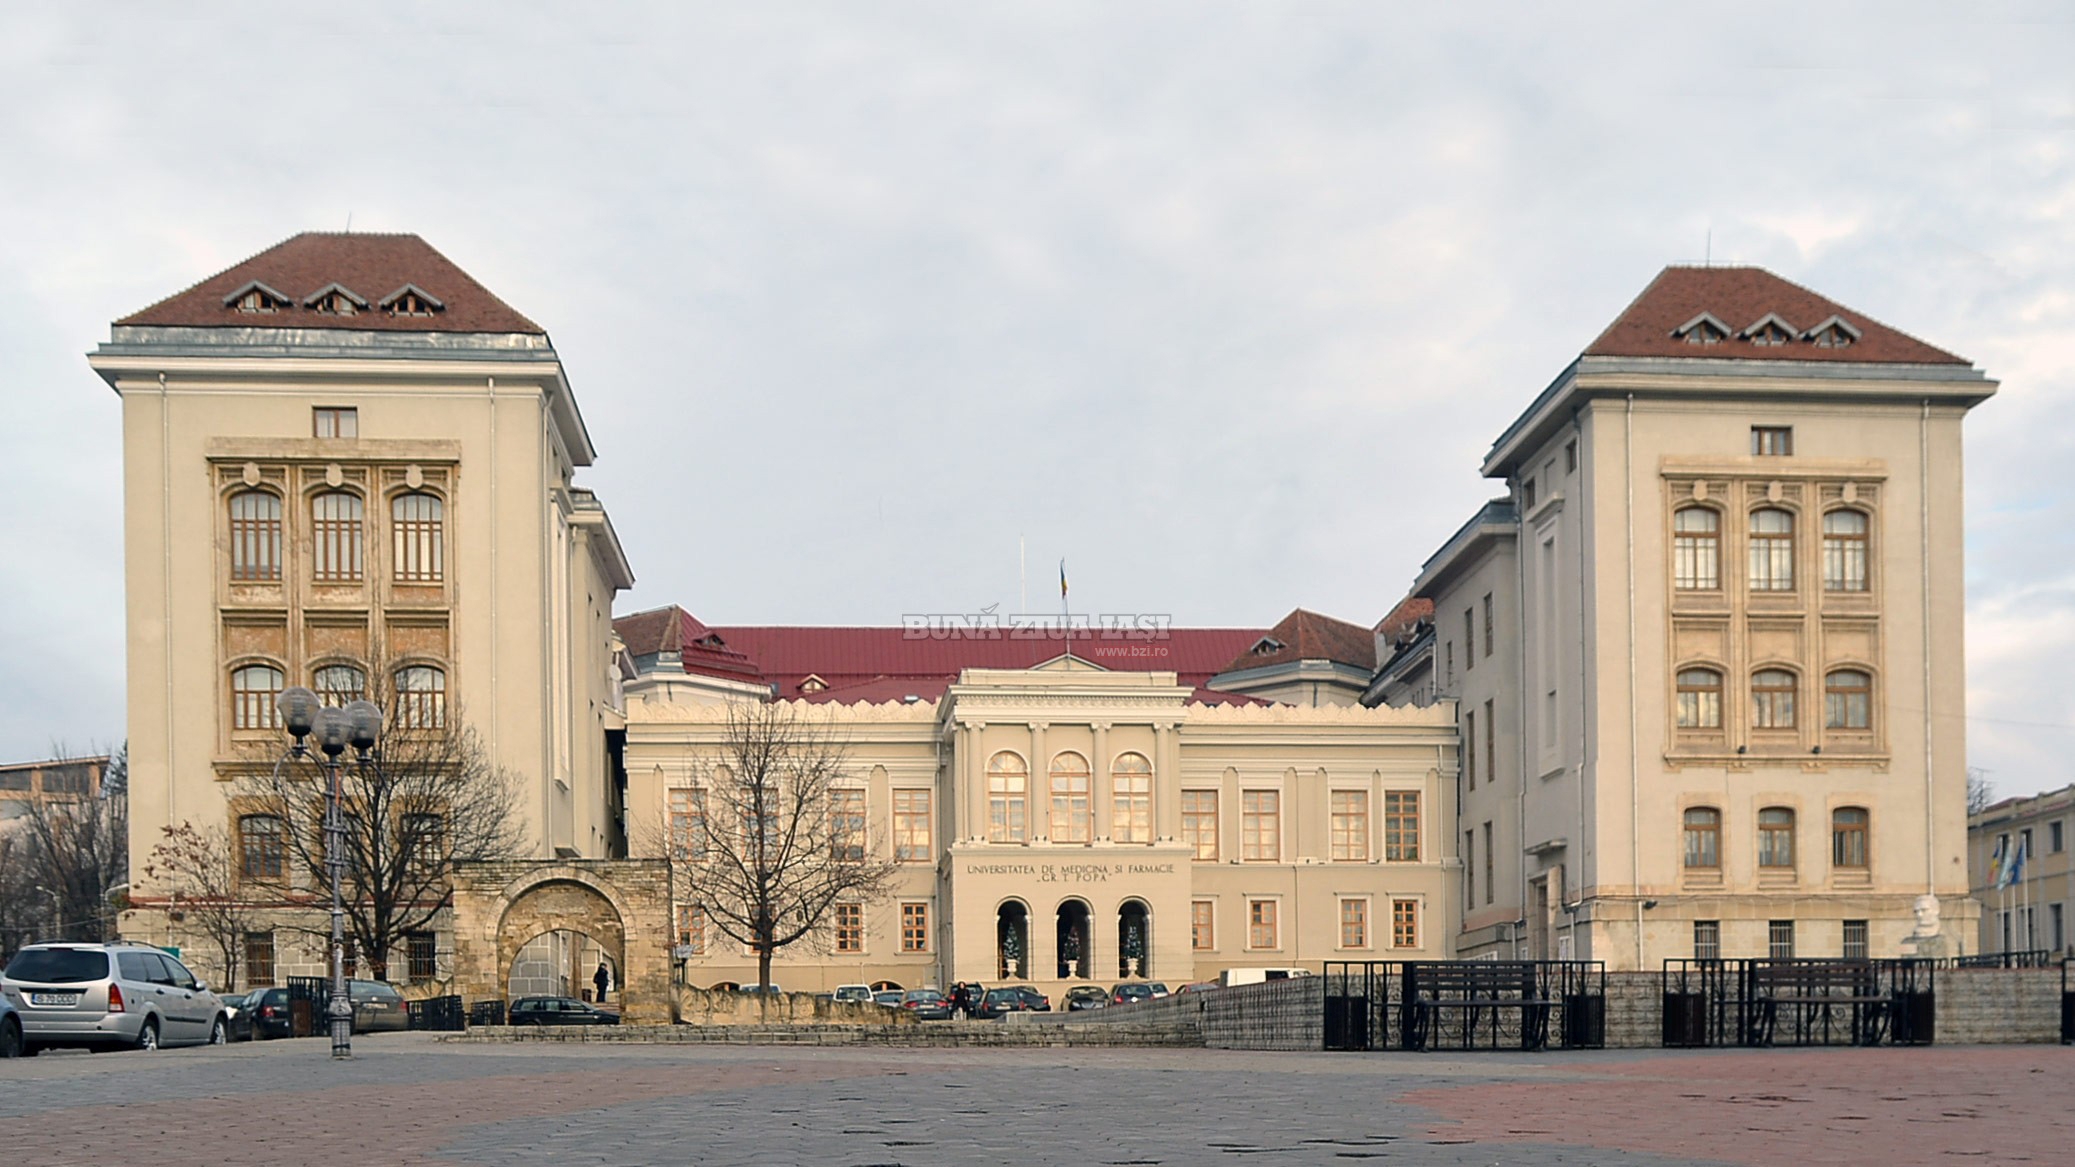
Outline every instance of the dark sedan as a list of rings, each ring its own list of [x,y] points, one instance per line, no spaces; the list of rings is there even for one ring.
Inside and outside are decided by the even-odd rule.
[[[547,996],[520,998],[512,1002],[507,1015],[507,1023],[514,1026],[527,1025],[619,1025],[620,1015],[572,998]]]
[[[227,1040],[231,1042],[249,1041],[254,1039],[254,1028],[253,1017],[246,1004],[247,998],[259,996],[257,992],[221,995],[220,999],[226,1008],[227,1030]]]
[[[250,1018],[250,1035],[255,1040],[286,1038],[292,1035],[288,989],[280,987],[254,988],[244,995],[244,1002],[239,1009],[240,1014]]]
[[[1098,985],[1077,985],[1068,989],[1063,996],[1064,1007],[1068,1012],[1103,1008],[1109,1004],[1109,992]]]
[[[1010,1013],[1023,1012],[1050,1012],[1050,1000],[1033,988],[1026,986],[1017,986],[992,989],[986,992],[971,1014],[975,1019],[987,1020],[998,1019]]]
[[[934,989],[908,990],[904,995],[900,1007],[905,1011],[914,1014],[918,1020],[949,1020],[952,1016],[951,1002],[938,990]]]

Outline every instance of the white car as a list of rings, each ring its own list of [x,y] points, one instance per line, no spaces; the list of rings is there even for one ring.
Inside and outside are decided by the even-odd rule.
[[[868,984],[849,984],[836,986],[832,996],[834,1001],[864,1004],[871,1004],[874,1000],[874,991]]]
[[[0,975],[0,990],[19,1015],[25,1055],[56,1046],[153,1049],[163,1046],[227,1043],[229,1010],[173,955],[148,945],[119,943],[44,943],[21,948]]]

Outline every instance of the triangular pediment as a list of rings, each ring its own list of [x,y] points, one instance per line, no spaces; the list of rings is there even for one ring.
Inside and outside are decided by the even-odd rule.
[[[1065,672],[1109,672],[1109,669],[1068,652],[1032,666],[1032,671]]]

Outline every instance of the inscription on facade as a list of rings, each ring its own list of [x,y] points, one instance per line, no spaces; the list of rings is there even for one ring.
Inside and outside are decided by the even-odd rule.
[[[1013,875],[1033,877],[1038,883],[1091,883],[1106,882],[1112,878],[1139,876],[1172,875],[1178,870],[1176,863],[1119,862],[1099,863],[1080,862],[1076,863],[968,863],[965,868],[965,875]]]

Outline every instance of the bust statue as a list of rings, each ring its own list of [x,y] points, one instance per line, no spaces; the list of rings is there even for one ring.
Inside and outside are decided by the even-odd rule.
[[[1913,910],[1915,917],[1915,928],[1912,936],[1919,937],[1937,936],[1940,931],[1940,904],[1936,896],[1931,894],[1917,896],[1913,903]]]

